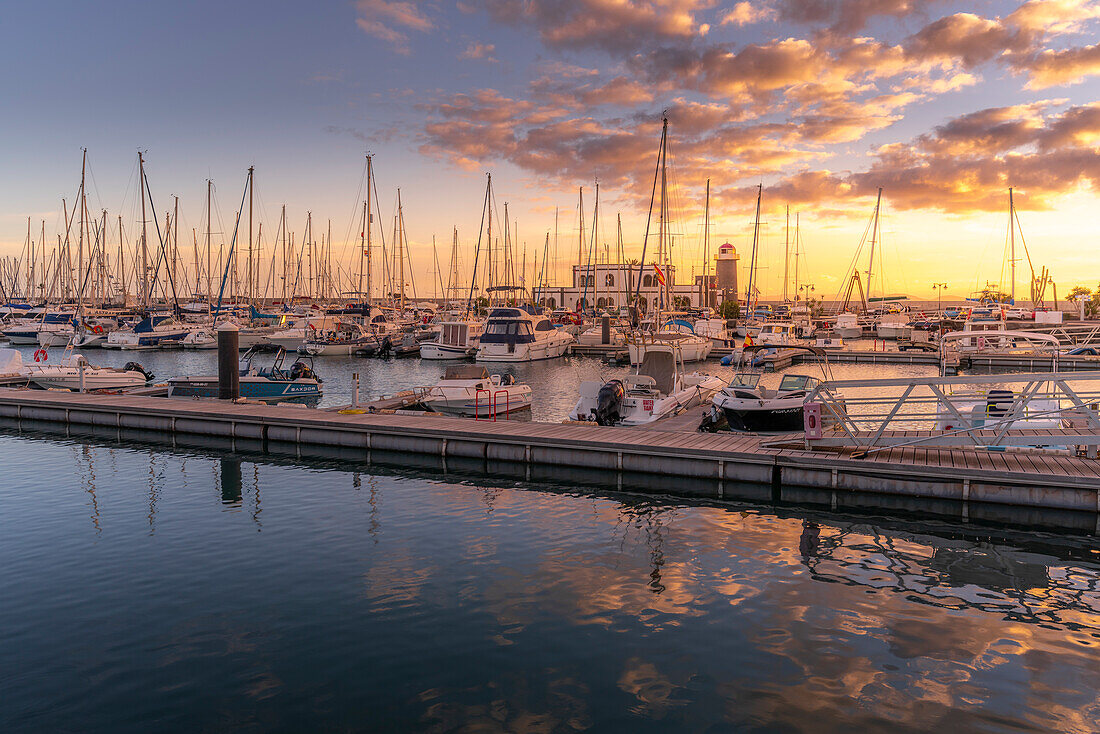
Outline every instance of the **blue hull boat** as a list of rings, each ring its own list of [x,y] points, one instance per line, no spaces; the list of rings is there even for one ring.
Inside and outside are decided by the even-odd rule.
[[[312,364],[300,359],[293,364],[288,371],[281,368],[286,352],[280,348],[270,368],[256,368],[251,365],[256,351],[251,349],[242,359],[239,381],[240,397],[265,402],[290,402],[317,403],[323,395],[322,380],[313,371]],[[219,394],[219,380],[216,376],[181,376],[168,379],[169,397],[217,398]]]

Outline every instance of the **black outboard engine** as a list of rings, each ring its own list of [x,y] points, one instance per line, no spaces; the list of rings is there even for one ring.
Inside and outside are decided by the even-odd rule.
[[[139,363],[131,361],[126,363],[123,368],[126,371],[135,371],[144,375],[148,383],[153,380],[155,376],[151,373],[145,370]]]
[[[321,379],[315,375],[312,368],[307,364],[297,360],[291,367],[290,372],[290,377],[292,380],[313,378],[321,383]]]
[[[504,373],[500,375],[500,384],[503,386],[509,386],[514,385],[516,381],[514,375],[508,373]]]
[[[621,419],[620,413],[625,395],[625,390],[621,380],[611,380],[601,387],[597,395],[597,405],[594,411],[594,416],[597,424],[606,426],[618,423]]]
[[[383,337],[383,339],[379,347],[378,354],[381,356],[385,356],[391,353],[393,348],[393,344],[392,340],[390,336]]]

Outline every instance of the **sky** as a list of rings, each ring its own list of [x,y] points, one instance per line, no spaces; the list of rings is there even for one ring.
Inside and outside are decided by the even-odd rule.
[[[681,276],[700,267],[706,181],[710,180],[710,240],[734,242],[747,264],[758,184],[762,189],[761,281],[766,295],[781,292],[787,206],[800,225],[800,281],[828,300],[840,292],[873,210],[877,189],[885,189],[873,290],[929,298],[937,281],[961,297],[989,280],[1006,288],[1007,189],[1012,186],[1031,265],[1048,267],[1062,294],[1075,284],[1100,284],[1096,214],[1100,207],[1100,0],[991,0],[963,3],[940,0],[515,0],[282,2],[66,2],[7,3],[0,12],[0,255],[19,256],[31,217],[32,238],[54,242],[79,184],[82,149],[89,151],[89,210],[122,217],[129,241],[139,219],[136,177],[137,151],[142,151],[159,216],[180,196],[181,230],[204,229],[206,179],[216,186],[215,228],[228,240],[248,166],[255,166],[257,211],[268,255],[282,204],[299,241],[311,212],[316,233],[331,225],[338,252],[354,259],[365,155],[372,153],[383,221],[390,221],[400,187],[414,273],[424,294],[435,276],[433,236],[445,271],[453,227],[457,227],[466,270],[478,235],[486,175],[491,172],[498,208],[507,201],[529,268],[557,229],[550,265],[561,276],[576,258],[578,187],[584,187],[586,238],[591,236],[594,185],[602,189],[598,242],[615,252],[615,217],[621,214],[627,258],[640,257],[663,115],[668,115],[674,254]],[[1019,255],[1017,288],[1027,291],[1029,260]]]

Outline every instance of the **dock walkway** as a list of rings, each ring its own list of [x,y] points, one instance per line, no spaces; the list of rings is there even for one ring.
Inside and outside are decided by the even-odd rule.
[[[682,416],[666,430],[510,421],[490,422],[428,415],[344,414],[298,407],[114,395],[82,394],[0,388],[0,425],[26,430],[41,424],[65,425],[67,433],[91,429],[145,441],[186,445],[187,437],[212,437],[255,445],[259,450],[311,454],[328,450],[369,462],[402,464],[415,455],[444,470],[458,464],[481,466],[492,474],[500,465],[517,465],[522,478],[560,481],[567,476],[592,477],[621,488],[641,476],[664,493],[724,498],[753,496],[729,490],[748,484],[766,487],[763,499],[799,501],[806,496],[835,507],[869,496],[915,498],[948,503],[965,517],[978,505],[1084,512],[1100,521],[1100,462],[1065,454],[930,447],[890,448],[859,459],[844,451],[810,451],[800,446],[801,434],[783,437],[746,434],[693,432],[694,418]]]

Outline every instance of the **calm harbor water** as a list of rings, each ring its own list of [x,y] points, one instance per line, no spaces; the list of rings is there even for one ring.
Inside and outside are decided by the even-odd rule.
[[[318,357],[314,361],[315,369],[324,381],[324,395],[320,405],[324,407],[351,403],[352,373],[359,373],[362,401],[404,389],[434,384],[454,362],[421,360],[417,358]],[[579,383],[588,380],[606,380],[628,374],[630,367],[607,365],[596,358],[576,356],[530,363],[484,365],[492,373],[509,373],[533,388],[531,420],[557,422],[565,419],[577,401]],[[93,349],[82,352],[92,363],[105,366],[121,366],[130,361],[138,362],[155,375],[157,383],[178,375],[199,374],[217,374],[216,350],[170,350],[130,351]],[[834,364],[828,368],[834,379],[866,379],[892,377],[935,376],[938,372],[935,366],[911,365]],[[779,385],[782,374],[790,372],[822,377],[821,365],[805,364],[764,376],[762,384],[773,388]],[[716,358],[705,362],[687,364],[688,371],[698,370],[730,379],[735,373],[735,368],[721,366]],[[15,347],[23,353],[25,362],[33,363],[34,347]],[[258,364],[268,365],[275,355],[264,354],[257,356]],[[51,361],[62,359],[62,349],[51,350]],[[292,364],[297,355],[286,354],[284,368]]]
[[[0,731],[538,731],[1095,731],[1100,718],[1100,547],[1095,538],[826,514],[730,503],[719,505],[481,480],[458,483],[428,475],[383,473],[349,464],[284,462],[256,456],[201,454],[0,433]]]

